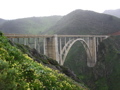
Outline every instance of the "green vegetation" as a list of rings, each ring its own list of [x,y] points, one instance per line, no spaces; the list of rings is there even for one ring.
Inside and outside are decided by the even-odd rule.
[[[6,22],[5,22],[0,26],[0,30],[5,33],[12,33],[27,34],[41,34],[41,33],[49,28],[55,24],[61,17],[62,16],[51,16],[47,17],[35,17],[27,18],[12,20],[8,20],[10,21],[6,20]],[[1,19],[0,23],[4,22],[2,20]]]
[[[81,86],[63,74],[62,74],[55,70],[53,70],[35,61],[26,54],[23,54],[20,50],[15,47],[11,46],[6,38],[1,34],[0,37],[0,90],[87,90]]]
[[[101,43],[100,42],[99,49],[99,50],[97,54],[98,55],[97,59],[97,63],[95,67],[91,68],[87,67],[86,64],[86,59],[83,58],[82,57],[78,59],[77,54],[74,56],[70,56],[71,53],[69,53],[68,58],[72,57],[72,59],[67,59],[65,63],[65,66],[67,66],[76,73],[79,77],[85,84],[86,85],[92,89],[90,90],[120,90],[120,64],[119,66],[120,60],[120,36],[115,36],[111,37],[105,40]],[[75,49],[76,45],[74,48],[74,45],[72,49],[71,47],[71,52],[73,52],[78,49],[79,50],[83,49],[81,48],[83,47],[77,47],[77,49]],[[84,56],[85,58],[85,54],[84,53],[81,55],[80,56]],[[77,53],[81,54],[80,51]],[[81,59],[81,58],[83,59],[81,61]]]
[[[84,82],[81,82],[79,78],[77,77],[76,76],[70,69],[63,66],[59,65],[57,61],[50,58],[46,56],[39,53],[38,52],[36,49],[28,47],[29,46],[24,45],[11,42],[10,41],[11,45],[13,45],[19,49],[25,54],[26,54],[32,58],[33,60],[39,62],[37,63],[41,63],[48,67],[52,68],[52,69],[60,71],[62,73],[63,73],[77,82],[82,83]]]
[[[45,32],[46,33],[54,34],[53,33],[53,32],[57,34],[65,34],[69,35],[67,34],[75,35],[73,34],[78,35],[84,35],[84,34],[86,35],[91,34],[89,35],[93,34],[91,35],[96,34],[110,34],[116,32],[118,32],[120,29],[120,19],[116,17],[109,15],[98,13],[90,11],[82,10],[76,10],[72,12],[65,16],[61,19],[52,27]]]

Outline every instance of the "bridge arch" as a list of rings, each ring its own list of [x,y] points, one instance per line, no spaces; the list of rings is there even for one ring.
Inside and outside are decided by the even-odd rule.
[[[89,64],[92,59],[92,57],[89,47],[87,43],[84,39],[80,38],[78,38],[74,40],[74,39],[69,40],[65,45],[62,50],[60,55],[61,57],[61,63],[60,61],[61,65],[63,65],[68,54],[68,53],[73,45],[78,41],[80,41],[83,45],[86,51],[87,55],[87,65],[90,66]]]

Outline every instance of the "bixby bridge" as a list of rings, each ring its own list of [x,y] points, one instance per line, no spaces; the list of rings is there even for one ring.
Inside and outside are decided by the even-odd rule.
[[[21,44],[27,45],[31,47],[36,49],[37,50],[41,53],[43,50],[43,54],[44,54],[49,57],[55,60],[57,60],[58,63],[62,65],[64,64],[65,60],[70,49],[74,44],[75,43],[78,41],[80,41],[83,45],[86,51],[87,57],[87,63],[88,67],[94,67],[96,63],[97,59],[97,52],[99,43],[101,42],[109,36],[107,35],[31,35],[15,34],[5,34],[9,39],[18,43],[23,43]]]

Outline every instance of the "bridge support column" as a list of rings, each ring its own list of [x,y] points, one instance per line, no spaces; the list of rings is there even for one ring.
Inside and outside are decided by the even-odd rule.
[[[90,37],[89,40],[89,46],[91,57],[91,59],[88,58],[87,63],[88,66],[90,67],[94,67],[96,63],[96,37]]]
[[[44,40],[44,51],[45,55],[53,59],[58,61],[59,63],[59,59],[58,48],[58,40],[57,35],[52,36],[54,37],[46,38]]]
[[[37,38],[34,38],[34,48],[37,49]]]
[[[19,38],[17,38],[17,42],[19,43]]]
[[[24,45],[27,45],[26,40],[26,38],[23,38]]]
[[[46,55],[46,51],[47,47],[46,44],[46,39],[45,37],[43,42],[44,44],[43,49],[44,47],[44,55]]]
[[[28,46],[31,47],[30,40],[30,38],[28,38]]]
[[[96,54],[98,52],[99,40],[98,36],[97,38],[96,36]]]
[[[40,46],[40,38],[38,38],[37,49],[39,53],[41,53],[40,50],[41,49]]]
[[[61,65],[63,63],[62,60],[62,55],[61,57],[62,53],[62,44],[61,37],[59,43],[60,41],[60,50],[59,59],[58,63]]]
[[[14,38],[11,38],[11,41],[14,42]]]

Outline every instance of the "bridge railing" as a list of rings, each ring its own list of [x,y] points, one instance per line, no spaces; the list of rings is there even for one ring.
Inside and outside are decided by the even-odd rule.
[[[26,34],[5,34],[7,33],[3,34],[9,38],[29,38],[32,37],[30,38],[37,37],[54,37],[56,35],[40,35]],[[109,37],[111,35],[57,35],[57,37]]]

